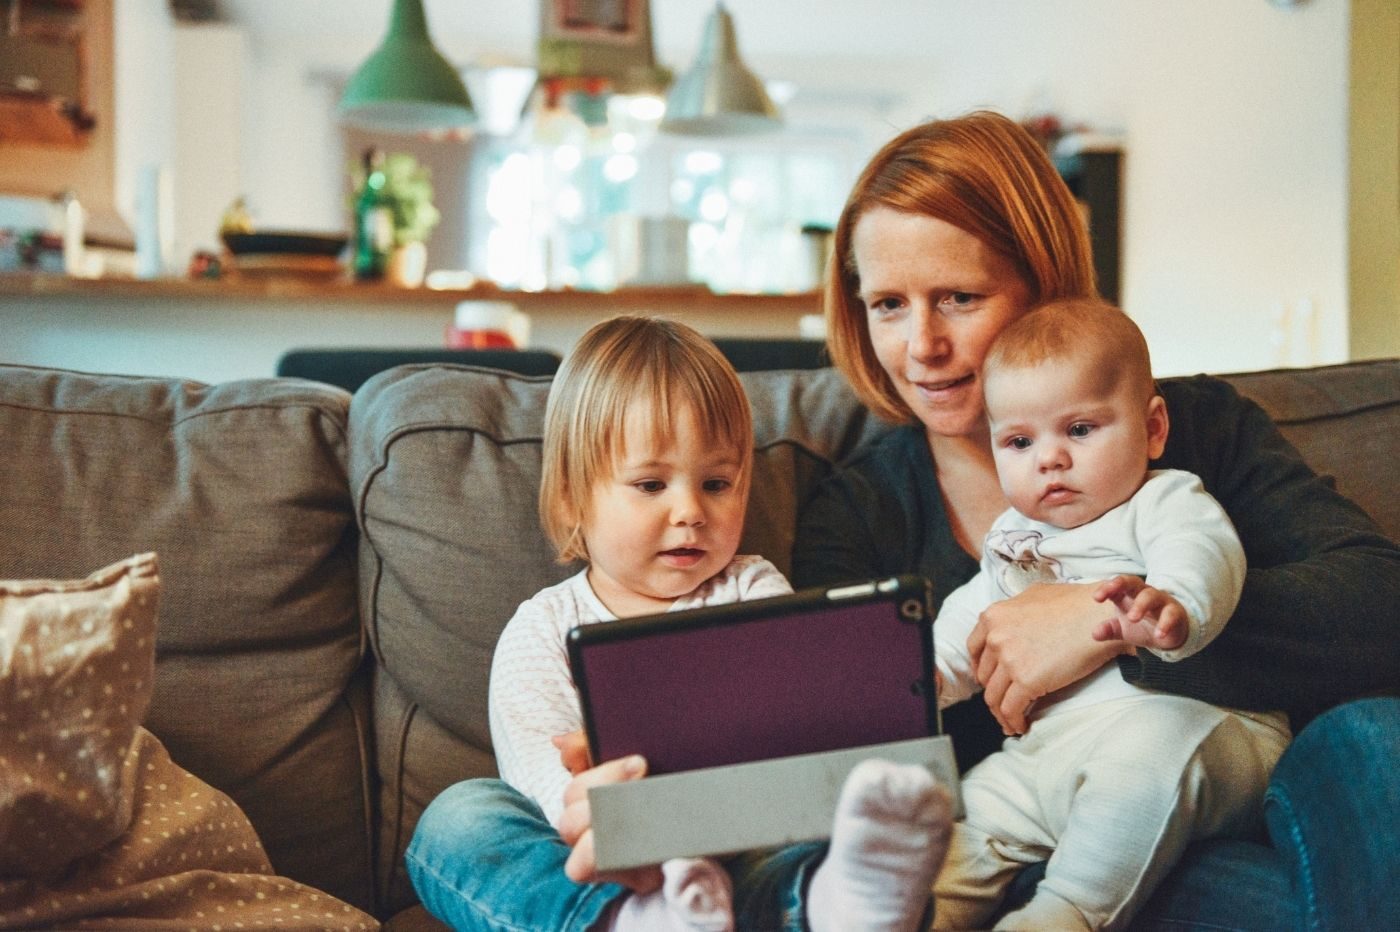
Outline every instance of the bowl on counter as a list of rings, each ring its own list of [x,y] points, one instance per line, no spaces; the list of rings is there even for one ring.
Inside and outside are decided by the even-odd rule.
[[[222,232],[221,237],[227,249],[235,256],[271,254],[338,257],[348,242],[347,235],[296,231],[261,231],[248,233]]]
[[[246,233],[222,232],[221,237],[229,254],[227,269],[233,278],[293,278],[308,281],[328,282],[341,277],[346,271],[339,258],[349,240],[346,235],[293,231],[263,231]]]

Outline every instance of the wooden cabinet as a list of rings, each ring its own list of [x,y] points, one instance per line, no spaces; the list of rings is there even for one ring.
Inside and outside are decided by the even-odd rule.
[[[0,142],[71,147],[83,144],[96,119],[86,107],[87,89],[82,0],[0,0],[0,9],[6,13],[0,31]]]
[[[1084,209],[1088,224],[1099,291],[1105,299],[1114,303],[1121,303],[1121,180],[1123,152],[1118,147],[1098,146],[1055,157],[1056,167]]]

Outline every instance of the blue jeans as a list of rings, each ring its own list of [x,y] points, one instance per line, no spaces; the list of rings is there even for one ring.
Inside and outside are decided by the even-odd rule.
[[[563,869],[569,850],[536,804],[500,780],[480,779],[461,782],[442,792],[423,813],[405,856],[406,870],[423,904],[436,917],[462,932],[580,932],[591,929],[627,890],[616,884],[577,884],[567,878]],[[819,863],[826,845],[814,843],[736,856],[724,862],[734,881],[736,919],[739,928],[797,932],[807,929],[801,900],[811,873]]]
[[[1185,932],[1191,930],[1316,930],[1400,929],[1400,728],[1400,697],[1358,700],[1329,710],[1302,729],[1276,766],[1263,804],[1270,842],[1211,840],[1192,845],[1130,927],[1137,932]]]
[[[1279,761],[1264,801],[1271,845],[1232,839],[1193,844],[1132,925],[1133,930],[1336,930],[1400,928],[1400,731],[1400,698],[1359,700],[1328,711],[1306,727]],[[497,780],[474,780],[451,786],[426,809],[406,854],[408,874],[428,911],[459,930],[521,931],[588,930],[626,890],[614,884],[576,885],[562,873],[568,850],[534,804]],[[734,878],[737,927],[745,932],[802,932],[806,927],[802,904],[805,887],[826,849],[821,843],[741,856],[725,862]],[[1024,872],[1011,896],[1033,889],[1037,868]]]

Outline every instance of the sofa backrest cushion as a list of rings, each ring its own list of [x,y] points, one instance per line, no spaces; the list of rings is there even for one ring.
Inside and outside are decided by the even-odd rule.
[[[189,382],[0,366],[0,578],[75,578],[137,552],[157,551],[162,575],[154,698],[146,722],[177,763],[233,797],[251,818],[277,871],[369,910],[370,873],[363,695],[356,709],[351,685],[362,655],[355,597],[355,532],[346,476],[348,395],[340,390],[291,380],[253,380],[210,387]]]
[[[1384,359],[1301,369],[1288,369],[1224,375],[1240,392],[1259,403],[1315,471],[1335,478],[1339,490],[1366,510],[1389,536],[1400,541],[1400,499],[1396,487],[1396,477],[1400,472],[1400,359]]]
[[[536,517],[542,421],[550,380],[458,366],[408,366],[377,375],[357,392],[351,405],[351,483],[361,530],[362,613],[377,662],[374,707],[380,799],[379,858],[382,903],[388,911],[414,902],[401,867],[403,850],[424,807],[443,788],[463,778],[495,775],[486,710],[489,667],[497,637],[521,601],[580,568],[556,564]],[[786,571],[788,567],[798,502],[838,459],[879,428],[832,369],[804,372],[761,372],[742,376],[754,411],[756,442],[755,475],[742,551],[766,555]]]

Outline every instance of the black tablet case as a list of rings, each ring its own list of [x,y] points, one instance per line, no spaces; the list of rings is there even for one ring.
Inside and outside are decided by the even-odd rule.
[[[787,596],[581,626],[570,631],[568,648],[593,759],[598,763],[637,752],[647,757],[649,774],[663,774],[926,737],[940,733],[933,675],[931,585],[921,577],[904,576],[844,586],[809,589]]]

